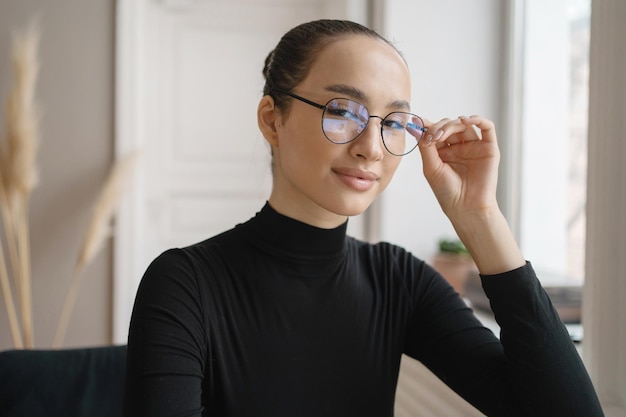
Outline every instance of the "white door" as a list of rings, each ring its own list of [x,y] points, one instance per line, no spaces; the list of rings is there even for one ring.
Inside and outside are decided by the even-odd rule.
[[[261,72],[265,58],[284,32],[299,23],[319,18],[347,18],[365,23],[368,0],[123,0],[118,2],[117,141],[116,154],[121,156],[133,148],[140,148],[142,155],[132,192],[119,213],[116,224],[114,283],[114,343],[125,343],[129,321],[137,285],[148,264],[161,252],[171,247],[185,246],[210,237],[252,217],[268,199],[271,181],[269,150],[257,128],[256,109],[264,83]],[[351,234],[362,237],[363,219],[351,219]]]

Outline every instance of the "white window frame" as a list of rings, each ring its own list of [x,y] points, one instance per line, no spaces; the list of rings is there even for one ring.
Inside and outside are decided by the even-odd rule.
[[[626,112],[626,103],[621,98],[626,92],[619,89],[626,85],[626,49],[623,40],[626,36],[626,30],[615,16],[623,16],[626,12],[626,4],[621,0],[592,0],[590,71],[589,125],[586,255],[585,280],[583,286],[583,321],[585,325],[582,351],[584,359],[607,417],[626,417],[626,299],[626,237],[626,223],[623,219],[626,212],[626,169],[622,162],[626,157],[626,148],[623,144],[624,132],[623,116]],[[520,233],[520,168],[523,85],[523,36],[525,0],[507,0],[506,24],[508,28],[505,57],[505,76],[503,84],[503,125],[500,129],[509,140],[502,145],[502,171],[500,177],[499,200],[517,237]]]

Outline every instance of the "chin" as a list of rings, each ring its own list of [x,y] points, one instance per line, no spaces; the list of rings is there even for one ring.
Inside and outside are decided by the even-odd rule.
[[[374,199],[369,198],[367,199],[362,199],[360,202],[359,199],[354,199],[351,201],[345,201],[329,205],[329,210],[339,215],[344,216],[352,217],[357,216],[361,214],[367,210],[372,203]]]

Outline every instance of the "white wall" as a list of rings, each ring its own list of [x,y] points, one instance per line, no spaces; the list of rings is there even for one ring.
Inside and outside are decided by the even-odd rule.
[[[11,83],[10,55],[12,31],[23,28],[32,18],[38,17],[41,26],[40,71],[37,95],[41,109],[41,143],[37,160],[41,180],[32,195],[30,217],[35,343],[36,347],[45,348],[51,345],[77,255],[90,218],[92,206],[113,160],[114,0],[85,1],[81,0],[0,0],[0,127],[4,125],[4,105]],[[111,246],[109,242],[87,268],[66,338],[66,347],[109,343],[111,336]],[[12,343],[4,303],[0,297],[0,350],[11,347]]]
[[[461,115],[482,114],[499,124],[501,70],[502,8],[502,2],[498,0],[477,0],[471,1],[453,0],[425,1],[388,0],[383,7],[382,31],[404,54],[412,73],[412,109],[416,114],[434,121],[444,117],[456,117]],[[402,245],[427,261],[435,251],[438,238],[456,236],[453,229],[441,211],[422,173],[421,158],[417,150],[404,158],[394,179],[382,197],[381,210],[380,238]],[[500,142],[506,139],[499,135]]]

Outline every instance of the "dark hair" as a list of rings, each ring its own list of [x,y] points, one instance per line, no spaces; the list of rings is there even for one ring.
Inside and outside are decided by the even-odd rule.
[[[322,19],[301,24],[288,31],[280,40],[275,49],[270,52],[265,61],[263,72],[265,83],[263,94],[272,96],[278,109],[283,112],[289,108],[289,97],[274,90],[291,91],[308,75],[309,68],[319,52],[333,42],[344,36],[357,35],[363,35],[383,41],[396,49],[392,44],[375,31],[360,24],[351,21]]]

